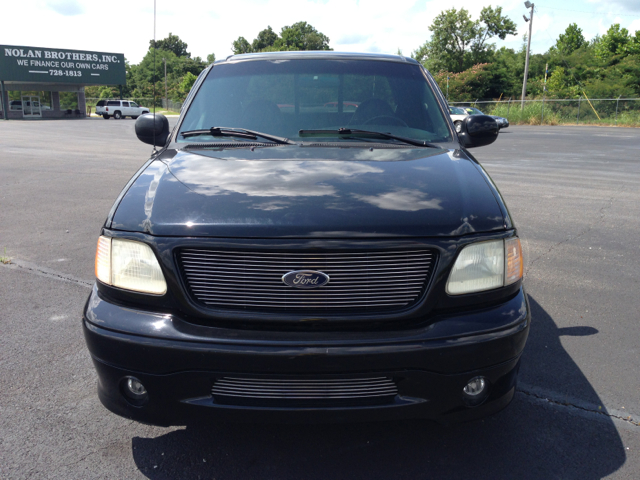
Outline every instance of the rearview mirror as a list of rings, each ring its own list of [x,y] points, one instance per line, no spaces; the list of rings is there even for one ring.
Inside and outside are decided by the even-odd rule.
[[[165,145],[170,134],[169,123],[165,115],[148,113],[140,116],[136,121],[135,126],[135,131],[138,139],[145,143],[156,146],[163,146]]]
[[[469,148],[484,146],[492,143],[497,139],[499,131],[497,123],[492,117],[485,115],[470,115],[463,120],[458,133],[459,140],[462,146]]]

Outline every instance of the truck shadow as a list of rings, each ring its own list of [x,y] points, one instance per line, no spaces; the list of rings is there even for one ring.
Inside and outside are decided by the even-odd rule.
[[[559,384],[570,385],[572,398],[580,399],[583,405],[602,405],[597,394],[560,343],[560,335],[594,335],[598,331],[590,327],[558,328],[553,320],[535,300],[531,298],[532,327],[521,370],[519,391],[507,409],[483,421],[447,427],[423,421],[326,425],[218,424],[211,426],[191,426],[153,438],[133,437],[132,442],[133,458],[141,473],[152,479],[185,478],[303,478],[307,479],[370,478],[565,478],[598,479],[615,472],[626,460],[623,444],[611,419],[603,409],[601,414],[547,401],[540,392],[555,392]]]

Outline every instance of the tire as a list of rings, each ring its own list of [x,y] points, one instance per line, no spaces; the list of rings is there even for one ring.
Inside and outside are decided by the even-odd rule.
[[[109,115],[105,114],[104,113],[103,117],[106,121],[107,120],[111,117]]]
[[[461,128],[462,122],[460,121],[455,121],[454,124],[457,134],[461,132]]]
[[[135,120],[139,117],[137,116],[132,116],[131,118]]]
[[[122,115],[120,111],[115,111],[113,115],[114,119],[121,119],[122,117]]]

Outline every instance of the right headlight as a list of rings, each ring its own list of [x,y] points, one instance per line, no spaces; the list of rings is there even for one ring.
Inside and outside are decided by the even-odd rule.
[[[450,295],[458,295],[479,292],[503,287],[514,283],[521,279],[523,274],[523,263],[521,246],[519,238],[515,237],[509,239],[480,242],[464,247],[460,253],[449,276],[446,288],[446,292]]]
[[[166,293],[167,287],[162,271],[155,255],[152,250],[147,244],[135,241],[101,236],[98,241],[96,254],[95,269],[97,279],[106,284],[128,290],[159,295]]]

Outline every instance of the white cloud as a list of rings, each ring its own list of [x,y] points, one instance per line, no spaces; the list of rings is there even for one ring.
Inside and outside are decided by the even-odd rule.
[[[78,0],[50,0],[46,2],[46,6],[50,9],[61,15],[66,16],[74,16],[82,14],[85,10]]]

